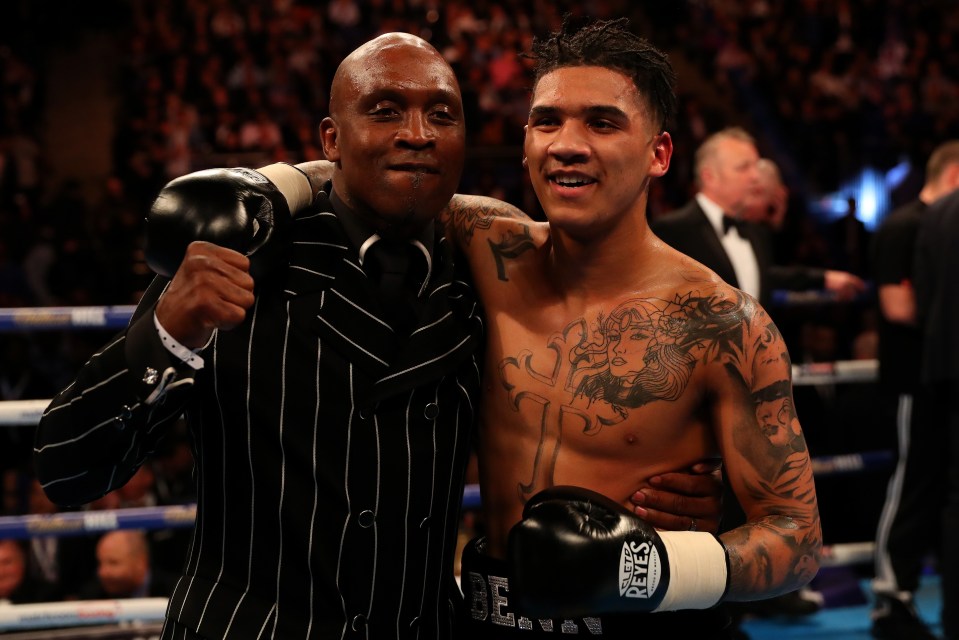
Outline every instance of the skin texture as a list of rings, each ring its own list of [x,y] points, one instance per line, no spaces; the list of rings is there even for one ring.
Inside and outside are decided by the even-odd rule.
[[[601,67],[562,67],[544,75],[534,90],[525,148],[531,180],[550,222],[538,224],[496,201],[477,197],[455,199],[450,208],[450,228],[467,254],[487,312],[490,333],[480,439],[480,470],[491,553],[502,556],[508,531],[520,518],[525,498],[550,485],[573,484],[596,490],[628,506],[635,487],[648,486],[657,474],[721,457],[749,523],[722,536],[730,557],[731,583],[727,599],[749,600],[791,591],[809,581],[817,570],[822,539],[809,457],[792,401],[790,360],[779,331],[755,300],[722,282],[715,274],[661,243],[648,229],[645,216],[648,182],[668,170],[672,149],[668,134],[653,130],[642,97],[625,74]]]
[[[97,571],[100,582],[107,594],[117,597],[127,597],[134,593],[145,581],[149,568],[149,559],[147,543],[142,532],[122,530],[105,534],[98,543],[96,552],[98,563]]]
[[[725,211],[734,216],[743,216],[752,201],[763,197],[760,172],[758,168],[759,154],[754,144],[749,141],[730,136],[721,136],[716,138],[707,150],[700,163],[698,176],[702,193],[721,206]]]
[[[387,34],[354,51],[339,67],[332,84],[329,117],[323,120],[320,129],[325,156],[335,164],[333,179],[336,190],[347,204],[381,230],[407,235],[432,220],[449,200],[458,185],[465,156],[465,128],[459,88],[453,70],[434,49],[418,38],[404,34]]]
[[[15,540],[2,540],[0,544],[0,598],[8,598],[20,585],[23,581],[26,567],[24,553]]]

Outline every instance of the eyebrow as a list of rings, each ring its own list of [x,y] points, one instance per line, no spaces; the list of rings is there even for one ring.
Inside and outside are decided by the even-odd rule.
[[[588,116],[599,116],[617,119],[628,119],[627,114],[619,108],[614,106],[600,105],[586,107],[582,112]],[[562,111],[560,108],[551,106],[535,106],[530,109],[529,116],[531,118],[536,116],[549,115],[554,115]]]
[[[367,95],[366,99],[370,101],[387,100],[402,102],[406,100],[409,95],[409,91],[391,86],[384,86],[373,90]],[[429,98],[429,103],[459,103],[460,99],[457,93],[452,90],[447,88],[434,86],[429,88],[424,91]]]

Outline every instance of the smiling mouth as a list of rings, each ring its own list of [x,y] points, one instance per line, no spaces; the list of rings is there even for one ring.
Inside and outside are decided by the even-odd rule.
[[[557,185],[566,188],[581,188],[598,182],[592,178],[581,176],[549,176],[548,180]]]

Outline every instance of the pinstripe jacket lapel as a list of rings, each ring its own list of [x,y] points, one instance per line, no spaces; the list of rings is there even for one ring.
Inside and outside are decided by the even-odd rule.
[[[448,242],[438,233],[434,247],[434,274],[425,293],[428,300],[423,318],[408,340],[399,339],[386,321],[374,287],[359,264],[357,253],[322,193],[315,208],[293,220],[293,243],[284,292],[291,298],[290,311],[293,321],[309,327],[327,343],[376,380],[371,400],[376,401],[439,377],[453,370],[476,350],[482,339],[482,318],[464,268],[455,263]]]

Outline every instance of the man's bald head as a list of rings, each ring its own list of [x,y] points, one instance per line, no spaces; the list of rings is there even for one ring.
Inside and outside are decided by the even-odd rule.
[[[396,52],[402,55],[411,55],[416,52],[434,57],[453,74],[452,69],[438,51],[427,41],[412,34],[401,32],[390,32],[381,35],[363,44],[346,56],[337,68],[331,84],[329,104],[330,114],[335,116],[342,103],[344,94],[363,93],[363,83],[376,69],[378,64],[382,64],[381,58],[388,52]]]
[[[455,73],[438,51],[421,38],[405,33],[387,33],[359,47],[338,66],[331,88],[330,115],[319,124],[324,156],[334,164],[333,189],[344,203],[379,232],[398,236],[407,235],[422,228],[436,217],[455,192],[465,159],[465,128],[461,93]]]

